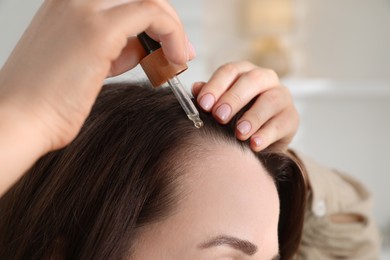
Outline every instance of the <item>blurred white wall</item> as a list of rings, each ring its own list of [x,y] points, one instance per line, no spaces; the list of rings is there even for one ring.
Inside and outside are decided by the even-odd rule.
[[[39,7],[43,0],[30,0],[26,1],[20,0],[0,0],[0,67],[2,66],[17,42],[20,37],[31,20],[34,14]]]
[[[390,52],[388,48],[390,44],[390,0],[373,0],[369,1],[359,0],[328,1],[324,0],[294,0],[297,11],[296,28],[292,33],[292,46],[296,55],[298,65],[293,72],[293,76],[304,78],[361,79],[379,79],[390,78]],[[178,9],[180,15],[183,19],[190,37],[198,51],[199,59],[193,62],[191,69],[195,71],[194,75],[210,75],[209,70],[214,69],[222,63],[230,60],[242,58],[247,47],[247,42],[240,40],[240,15],[238,15],[240,0],[215,0],[209,1],[171,0],[172,4]],[[0,0],[0,66],[3,64],[33,15],[43,0]],[[185,78],[191,81],[187,72]]]
[[[291,73],[292,77],[308,78],[357,79],[390,79],[390,52],[388,48],[390,44],[390,0],[346,0],[338,1],[316,0],[292,0],[294,4],[295,20],[293,29],[284,35],[292,49],[293,65]],[[243,0],[213,0],[204,2],[205,8],[204,16],[206,21],[205,26],[205,32],[208,46],[211,66],[213,70],[219,62],[224,62],[231,58],[243,57],[247,54],[248,43],[241,40],[244,36],[240,25],[242,24],[240,12]],[[181,1],[184,9],[186,1]]]
[[[390,194],[389,188],[390,178],[389,162],[390,156],[388,150],[390,146],[390,90],[390,81],[356,81],[295,79],[283,82],[290,87],[297,107],[301,116],[301,122],[299,131],[291,146],[312,157],[323,164],[342,171],[354,176],[365,184],[374,196],[374,213],[379,224],[385,233],[390,231],[390,209],[388,201]]]
[[[304,77],[321,77],[337,79],[390,79],[390,0],[346,0],[338,1],[316,0],[295,0],[300,7],[301,17],[298,18],[299,26],[296,30],[297,39],[296,46],[302,56],[302,66],[297,72],[297,76]]]

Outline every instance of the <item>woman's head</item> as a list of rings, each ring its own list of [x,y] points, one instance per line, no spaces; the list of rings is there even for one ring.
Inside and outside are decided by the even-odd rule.
[[[301,229],[304,195],[303,179],[296,164],[285,155],[270,152],[252,153],[247,144],[235,140],[233,122],[227,126],[218,125],[209,114],[200,114],[206,126],[197,130],[186,116],[169,90],[127,85],[115,85],[104,88],[78,137],[66,148],[43,157],[24,178],[0,200],[0,210],[4,218],[0,222],[0,232],[5,235],[0,239],[0,256],[15,256],[19,258],[38,258],[54,256],[69,258],[117,259],[121,258],[152,259],[159,257],[163,259],[211,259],[224,256],[248,256],[263,259],[272,258],[279,250],[283,258],[289,256],[297,247]]]

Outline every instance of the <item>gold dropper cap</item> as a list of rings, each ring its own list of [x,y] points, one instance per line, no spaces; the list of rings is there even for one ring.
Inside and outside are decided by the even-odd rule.
[[[159,48],[151,53],[141,60],[140,64],[149,79],[151,83],[154,87],[158,87],[165,83],[170,79],[185,71],[189,67],[185,64],[181,65],[174,64],[168,61],[163,52],[161,48]]]

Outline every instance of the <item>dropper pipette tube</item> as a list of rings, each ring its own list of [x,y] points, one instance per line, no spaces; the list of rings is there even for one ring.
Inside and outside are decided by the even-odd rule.
[[[196,108],[191,99],[184,88],[177,76],[174,77],[168,80],[168,84],[179,102],[186,114],[188,118],[192,121],[193,121],[195,127],[200,129],[203,125],[203,121],[200,119],[198,110]]]

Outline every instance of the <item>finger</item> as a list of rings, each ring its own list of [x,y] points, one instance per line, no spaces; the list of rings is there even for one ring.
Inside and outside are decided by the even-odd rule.
[[[179,23],[183,30],[184,32],[184,27],[178,14],[171,4],[170,6],[169,1],[163,0],[149,0],[156,3],[160,6],[168,13]],[[196,52],[194,47],[190,41],[189,40],[187,35],[185,33],[185,41],[187,46],[187,50],[188,60],[191,60],[195,58],[196,56]],[[159,36],[160,35],[154,35],[154,38],[152,32],[152,38],[153,38],[160,41],[161,40]]]
[[[134,2],[141,2],[142,0],[97,0],[92,3],[97,9],[101,11],[106,10],[129,3]],[[165,0],[144,0],[145,1],[149,1],[154,3],[158,5],[173,17],[177,22],[181,24],[180,18],[174,8]]]
[[[298,121],[299,123],[298,113],[291,112],[290,110],[285,110],[270,120],[258,131],[254,134],[251,138],[250,144],[252,149],[257,152],[262,150],[270,146],[274,146],[279,149],[284,151],[288,145],[291,141],[298,128]]]
[[[96,8],[101,11],[107,10],[110,9],[126,4],[133,2],[149,1],[154,3],[161,7],[164,11],[171,15],[179,24],[182,24],[180,19],[177,13],[173,7],[165,0],[98,0],[93,3]]]
[[[221,123],[226,123],[230,121],[233,116],[242,108],[247,104],[255,97],[261,94],[274,87],[279,86],[279,82],[277,77],[272,74],[267,70],[258,68],[243,74],[226,93],[224,93],[215,105],[212,112],[216,119]],[[272,93],[267,95],[271,95],[273,92]]]
[[[189,40],[187,35],[185,35],[185,41],[187,50],[187,61],[189,61],[193,60],[196,56],[196,51],[194,47],[190,41]],[[148,31],[147,30],[148,35],[155,40],[159,42],[161,42],[161,38],[160,35],[158,35],[152,32]]]
[[[260,95],[250,109],[244,113],[237,123],[236,131],[236,135],[239,140],[246,140],[265,124],[265,123],[278,114],[283,110],[291,106],[292,102],[289,91],[284,87],[278,87],[276,88],[272,88],[265,92]]]
[[[131,2],[140,1],[142,0],[96,0],[92,0],[87,3],[88,4],[93,5],[97,10],[102,11],[106,10],[122,5]]]
[[[114,61],[112,63],[109,77],[116,76],[121,74],[135,67],[146,54],[145,50],[144,49],[137,38],[135,37],[130,37],[128,40],[127,45],[123,48],[121,53],[118,58]]]
[[[226,90],[230,88],[240,75],[255,68],[255,66],[248,62],[238,62],[226,64],[222,66],[214,73],[210,79],[202,89],[198,95],[197,100],[198,104],[206,111],[211,111],[211,110],[215,104]]]
[[[178,23],[182,24],[180,19],[177,13],[173,7],[169,3],[167,0],[150,0],[148,1],[152,1],[156,3],[160,6],[175,19]]]
[[[139,63],[147,54],[137,38],[135,37],[130,37],[128,40],[127,45],[122,49],[121,53],[117,59],[112,62],[110,73],[107,77],[111,77],[119,75],[128,71],[138,65]]]
[[[204,82],[195,82],[192,86],[192,95],[196,98],[204,85],[207,83]]]
[[[188,51],[188,61],[190,61],[196,58],[196,52],[195,48],[191,42],[188,38],[188,36],[186,36],[187,45]]]
[[[144,1],[140,2],[132,2],[107,10],[106,15],[108,20],[113,28],[118,28],[119,33],[129,36],[135,35],[145,31],[153,33],[158,35],[165,55],[172,62],[178,64],[185,64],[188,58],[187,44],[183,29],[179,23],[169,14],[158,5],[150,1]]]

